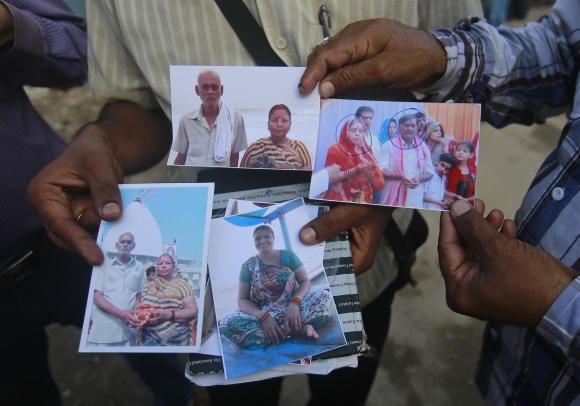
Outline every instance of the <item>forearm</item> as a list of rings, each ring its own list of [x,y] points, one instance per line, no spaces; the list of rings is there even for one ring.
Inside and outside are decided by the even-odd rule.
[[[442,200],[438,200],[432,197],[428,196],[424,196],[423,200],[424,202],[436,204],[442,206],[444,202]]]
[[[95,292],[94,298],[94,302],[97,307],[104,312],[120,319],[122,310],[113,305],[111,302],[106,299],[102,293]]]
[[[45,2],[24,2],[14,1],[9,4],[0,0],[0,46],[0,66],[0,74],[17,85],[47,86],[64,88],[84,84],[87,76],[87,63],[86,59],[87,41],[84,20],[73,15],[65,4],[59,0],[52,0]]]
[[[556,10],[550,17],[517,29],[506,27],[496,28],[482,21],[468,25],[460,29],[435,31],[434,33],[446,50],[448,59],[446,74],[433,85],[420,91],[434,100],[478,101],[483,103],[483,118],[498,128],[514,121],[525,125],[543,121],[547,116],[556,114],[568,108],[573,97],[573,87],[574,75],[577,68],[572,52],[565,35],[565,22],[561,11]]]
[[[394,171],[390,170],[386,168],[382,168],[382,172],[385,179],[396,180],[400,180],[404,177],[402,175]]]
[[[184,323],[188,322],[192,320],[196,317],[197,313],[197,309],[195,308],[185,308],[183,309],[175,310],[175,316],[174,318],[175,322],[180,323]]]
[[[171,132],[170,123],[161,110],[146,110],[134,103],[122,101],[117,101],[108,104],[103,108],[96,122],[86,127],[78,136],[93,135],[89,128],[93,125],[102,130],[98,132],[105,139],[117,161],[121,166],[125,175],[141,171],[153,165],[165,156],[170,146],[171,140]]]
[[[433,176],[433,174],[426,172],[418,177],[418,181],[421,183],[423,183],[429,181]]]
[[[230,158],[230,167],[238,167],[239,152],[235,152],[237,153],[231,153]]]
[[[247,299],[238,299],[238,304],[240,311],[249,315],[256,317],[260,310],[251,300]]]
[[[297,297],[301,300],[303,299],[305,295],[309,292],[311,287],[311,283],[310,280],[305,280],[300,282],[298,287],[293,293],[293,297]]]

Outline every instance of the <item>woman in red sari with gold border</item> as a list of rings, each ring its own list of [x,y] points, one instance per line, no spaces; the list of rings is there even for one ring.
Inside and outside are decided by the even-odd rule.
[[[366,124],[360,120],[354,118],[343,125],[337,144],[332,145],[328,150],[325,163],[325,168],[335,164],[340,166],[341,174],[339,181],[331,184],[328,191],[324,195],[324,199],[361,203],[372,203],[374,193],[383,189],[385,184],[383,175],[370,148],[365,141]]]

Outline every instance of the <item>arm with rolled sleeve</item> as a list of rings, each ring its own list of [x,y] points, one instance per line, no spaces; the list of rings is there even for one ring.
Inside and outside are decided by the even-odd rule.
[[[87,40],[84,20],[74,15],[63,1],[58,0],[36,1],[35,2],[18,0],[0,1],[0,12],[9,12],[3,15],[11,20],[12,28],[11,41],[0,48],[0,75],[16,85],[25,85],[59,87],[65,88],[83,84],[87,77]]]
[[[578,67],[575,61],[572,46],[567,42],[566,21],[572,21],[566,13],[577,13],[580,8],[570,4],[574,0],[565,0],[558,3],[550,15],[520,28],[510,28],[506,26],[496,28],[482,21],[461,23],[458,29],[437,30],[433,33],[447,51],[447,69],[443,77],[431,86],[418,92],[433,100],[445,100],[449,99],[482,102],[483,119],[498,127],[514,122],[523,124],[542,123],[546,117],[568,111],[574,96],[574,84]]]

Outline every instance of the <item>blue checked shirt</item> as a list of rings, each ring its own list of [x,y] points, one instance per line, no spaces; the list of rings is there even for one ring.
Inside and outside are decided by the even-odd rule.
[[[62,0],[0,0],[0,4],[7,7],[12,17],[14,28],[14,39],[9,46],[0,47],[0,183],[2,190],[0,197],[0,261],[22,248],[23,240],[31,233],[42,228],[41,222],[25,198],[27,185],[40,169],[57,157],[64,145],[63,141],[34,108],[23,89],[24,85],[65,88],[85,83],[87,73],[86,55],[87,43],[84,20],[74,15]]]
[[[439,30],[434,33],[449,54],[446,74],[433,86],[420,92],[430,99],[483,102],[483,118],[498,127],[514,122],[528,124],[543,122],[546,117],[563,112],[569,112],[569,119],[562,132],[558,146],[545,160],[530,187],[516,216],[519,238],[548,252],[579,273],[580,269],[580,164],[580,0],[559,0],[550,15],[520,28],[495,27],[476,19],[464,19],[456,29]],[[550,404],[561,405],[580,404],[580,277],[576,277],[553,304],[535,330],[512,326],[487,324],[477,374],[477,384],[487,403],[496,405],[511,404]]]

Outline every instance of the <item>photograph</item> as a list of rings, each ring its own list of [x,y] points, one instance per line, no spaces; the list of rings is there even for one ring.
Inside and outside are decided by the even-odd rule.
[[[208,66],[172,65],[170,71],[173,140],[167,164],[201,167],[238,167],[243,168],[311,171],[316,145],[320,100],[317,90],[306,96],[300,95],[297,86],[304,69],[300,67]]]
[[[213,294],[225,375],[226,379],[236,378],[326,352],[345,345],[346,341],[323,266],[325,243],[307,247],[299,241],[298,234],[301,227],[319,214],[324,208],[305,205],[302,198],[244,213],[212,220],[208,265]],[[224,256],[224,247],[236,247],[228,251]]]
[[[443,211],[448,209],[454,201],[461,199],[473,202],[475,198],[480,134],[480,104],[448,103],[395,102],[326,99],[321,102],[320,122],[318,142],[309,197],[313,199]]]
[[[170,184],[147,184],[119,185],[123,204],[123,215],[117,222],[102,221],[97,239],[105,257],[103,264],[93,268],[79,351],[84,352],[96,352],[181,353],[196,352],[200,347],[207,275],[207,257],[214,184]]]

